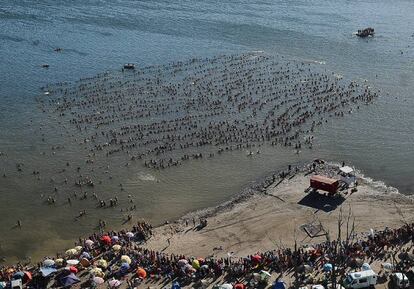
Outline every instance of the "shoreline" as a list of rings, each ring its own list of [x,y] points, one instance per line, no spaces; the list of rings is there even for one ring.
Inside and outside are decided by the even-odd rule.
[[[287,168],[283,170],[277,170],[269,172],[261,177],[251,181],[238,192],[227,200],[216,205],[190,211],[178,217],[171,220],[167,220],[163,223],[154,226],[154,229],[159,230],[174,225],[182,225],[186,220],[206,218],[210,218],[229,211],[240,205],[248,203],[253,198],[256,196],[265,196],[267,188],[273,185],[274,182],[280,182],[284,180],[279,175],[288,171]],[[379,180],[374,180],[362,174],[360,170],[355,169],[356,175],[371,185],[381,190],[386,194],[395,194],[396,197],[402,197],[414,201],[414,195],[405,195],[400,193],[397,188],[392,187]],[[296,173],[303,173],[309,169],[313,161],[305,161],[292,164],[292,171],[295,167],[298,170],[292,175],[288,175],[288,178],[294,177]],[[130,229],[133,225],[126,225],[113,230],[115,231]],[[339,163],[328,161],[325,163],[330,166],[339,166]],[[378,194],[377,198],[382,196],[387,198],[391,195],[386,195]],[[5,261],[0,263],[0,265],[12,265]],[[32,262],[37,262],[41,260],[33,259]],[[273,181],[273,176],[277,177]],[[25,260],[19,260],[19,262],[23,262]]]
[[[53,257],[44,257],[38,265],[49,259],[63,264],[56,267],[63,276],[70,266],[64,267],[65,262],[80,262],[86,251],[89,261],[82,261],[82,265],[74,265],[78,270],[91,272],[106,259],[115,268],[108,271],[104,268],[107,280],[120,268],[117,260],[125,255],[133,256],[138,263],[133,263],[134,268],[140,265],[139,260],[144,253],[147,259],[153,256],[164,256],[172,262],[185,258],[218,262],[236,262],[242,262],[254,255],[266,256],[288,251],[296,247],[303,251],[309,248],[317,248],[336,239],[337,221],[344,216],[347,220],[345,239],[356,244],[374,234],[383,234],[388,231],[403,230],[404,226],[414,227],[414,199],[398,193],[395,188],[384,186],[379,181],[373,181],[357,171],[358,185],[356,190],[352,187],[339,191],[339,196],[331,197],[317,193],[306,193],[303,189],[309,186],[309,174],[324,174],[331,177],[341,166],[331,162],[319,161],[317,165],[313,162],[306,162],[275,173],[270,173],[252,182],[231,199],[216,206],[190,212],[171,222],[155,227],[144,222],[140,222],[117,231],[94,233],[87,239],[79,239],[75,248],[66,250]],[[148,281],[143,279],[137,283],[154,288],[164,287],[169,277],[162,284],[154,271]],[[22,266],[0,266],[4,272],[10,269],[31,271],[38,276],[40,267],[36,268],[36,262]],[[284,280],[291,284],[294,277],[290,271],[283,275]],[[135,271],[128,271],[128,282],[136,282]],[[223,281],[224,273],[220,273],[220,278],[212,280],[207,287]],[[374,270],[381,271],[380,263],[378,259],[371,264]],[[79,274],[81,285],[88,281],[87,274]],[[396,251],[408,249],[409,241],[404,243],[404,247]],[[271,271],[271,278],[279,278],[276,273]],[[123,284],[119,288],[128,288],[124,278]],[[352,230],[348,233],[348,226],[352,220]],[[317,206],[310,200],[316,196]],[[196,219],[206,224],[200,227]],[[185,287],[193,282],[186,279]],[[109,238],[109,244],[104,241],[104,237]],[[88,242],[97,247],[89,248]],[[377,188],[381,188],[383,193],[378,193]],[[52,285],[49,280],[46,288]],[[111,241],[114,236],[116,241]]]
[[[248,203],[253,198],[259,196],[267,196],[266,189],[272,186],[275,183],[282,182],[285,178],[281,178],[280,174],[288,172],[287,168],[284,170],[272,171],[246,185],[236,194],[229,199],[215,206],[206,207],[201,209],[190,211],[178,217],[171,220],[167,220],[165,223],[154,226],[154,230],[162,230],[165,228],[173,226],[180,226],[184,224],[186,220],[197,219],[205,219],[212,218],[216,216],[233,210],[238,206]],[[378,198],[388,199],[396,197],[414,201],[413,196],[401,194],[395,187],[388,186],[383,182],[379,180],[374,180],[362,174],[360,170],[355,169],[356,174],[365,182],[383,193],[374,195]],[[293,163],[292,166],[292,171],[297,168],[297,171],[287,177],[289,179],[297,175],[308,171],[313,162],[312,161]],[[329,161],[325,164],[331,167],[339,167],[339,163]],[[130,229],[133,225],[129,225],[127,226],[122,226],[114,231]],[[0,265],[12,265],[6,261],[1,263]],[[38,262],[42,257],[38,260],[30,260],[33,262]],[[272,179],[274,175],[276,179]],[[18,261],[23,263],[23,260]]]

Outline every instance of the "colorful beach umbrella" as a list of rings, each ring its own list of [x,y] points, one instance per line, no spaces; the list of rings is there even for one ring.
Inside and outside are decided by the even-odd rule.
[[[99,285],[104,283],[105,281],[103,278],[95,276],[93,279],[94,282]]]
[[[177,264],[178,264],[179,267],[183,267],[187,265],[188,263],[189,262],[185,259],[180,259]]]
[[[147,274],[147,273],[144,268],[139,267],[137,270],[137,274],[139,278],[144,279],[146,278]]]
[[[89,239],[85,241],[85,245],[88,247],[92,247],[94,244],[95,243],[91,240]]]
[[[71,260],[67,260],[66,263],[67,265],[71,266],[75,266],[79,264],[79,260],[73,259],[69,259]]]
[[[50,267],[54,265],[55,265],[55,261],[51,259],[46,259],[43,261],[43,265],[46,267]]]
[[[78,252],[76,249],[72,248],[73,249],[68,249],[65,253],[65,255],[70,256],[70,257],[75,256]]]
[[[23,271],[19,271],[19,272],[14,273],[12,277],[14,279],[12,280],[22,279],[23,279],[23,278],[25,274]]]
[[[112,245],[112,249],[115,251],[120,251],[122,247],[120,246],[122,245],[117,244],[113,246]]]
[[[81,246],[77,246],[73,248],[79,253],[83,250],[83,247]]]
[[[173,283],[171,289],[181,289],[181,288],[180,284],[176,281],[174,282]]]
[[[82,253],[79,257],[79,259],[84,258],[91,259],[91,257],[90,253],[89,253],[85,251],[83,252]]]
[[[101,237],[101,241],[106,245],[110,245],[112,242],[111,237],[107,235],[105,235]]]
[[[332,264],[328,263],[326,263],[325,265],[324,263],[323,269],[325,272],[329,272],[332,271],[333,267]]]
[[[256,254],[257,255],[253,255],[251,258],[252,261],[258,263],[262,260],[262,257],[261,256]]]
[[[120,259],[122,263],[126,263],[131,264],[131,261],[130,257],[126,255],[122,255]]]
[[[93,268],[88,272],[94,276],[101,277],[102,279],[105,275],[101,268],[95,267]]]
[[[58,266],[62,266],[64,262],[64,260],[65,259],[59,258],[55,260],[55,264]]]
[[[100,259],[96,261],[95,264],[97,266],[105,269],[109,266],[108,265],[107,261],[103,259]]]
[[[234,289],[244,289],[247,287],[242,283],[237,283],[236,285],[235,283]]]
[[[111,279],[111,281],[110,279],[108,283],[110,287],[111,288],[115,288],[119,287],[122,283],[122,282],[116,279]]]
[[[89,267],[90,265],[90,261],[88,259],[84,258],[83,257],[80,261],[80,264],[84,267]]]
[[[200,264],[198,260],[196,259],[195,258],[192,262],[192,267],[196,268],[194,269],[199,269],[200,268]]]

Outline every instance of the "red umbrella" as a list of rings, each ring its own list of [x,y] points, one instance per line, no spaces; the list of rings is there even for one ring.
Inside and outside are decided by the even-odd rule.
[[[106,235],[105,235],[103,236],[102,236],[101,240],[104,244],[109,245],[111,245],[112,241],[110,236]]]
[[[256,254],[257,255],[252,256],[251,258],[253,262],[258,263],[262,260],[262,257],[261,256]]]
[[[32,280],[32,276],[31,272],[27,271],[24,271],[24,275],[25,274],[23,279],[24,283],[30,282]]]
[[[245,285],[241,283],[237,283],[236,285],[235,283],[234,289],[244,289],[247,287]]]
[[[139,278],[144,279],[146,278],[147,274],[147,273],[143,268],[139,267],[137,270],[137,274]]]
[[[70,266],[69,269],[70,272],[74,274],[78,273],[78,269],[76,267],[72,266]]]

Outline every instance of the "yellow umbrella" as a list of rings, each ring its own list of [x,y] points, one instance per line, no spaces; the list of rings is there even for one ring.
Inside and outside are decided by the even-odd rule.
[[[130,264],[131,262],[131,261],[130,257],[126,255],[122,255],[121,258],[121,263],[126,263]]]
[[[121,245],[115,244],[117,245],[115,245],[111,248],[115,251],[120,251],[121,249]]]
[[[73,248],[74,249],[70,249],[65,252],[66,255],[69,256],[73,256],[77,254],[78,252],[77,250]]]
[[[196,269],[199,269],[200,267],[199,261],[196,259],[195,258],[192,262],[192,266]]]
[[[82,251],[83,247],[81,246],[76,246],[74,249],[79,253]]]
[[[91,274],[95,276],[103,278],[105,275],[103,271],[102,273],[102,269],[97,267],[92,268],[89,272]]]
[[[65,259],[59,258],[55,260],[55,264],[58,266],[62,266],[64,262],[64,260]]]
[[[103,259],[100,259],[96,261],[95,264],[95,265],[99,267],[106,268],[108,267],[107,261]]]

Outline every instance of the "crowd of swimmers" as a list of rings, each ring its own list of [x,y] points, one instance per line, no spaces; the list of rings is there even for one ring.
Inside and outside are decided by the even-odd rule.
[[[367,86],[352,82],[344,82],[333,74],[325,72],[308,63],[296,61],[283,61],[272,56],[260,53],[247,53],[234,55],[191,60],[144,68],[122,73],[106,73],[71,84],[63,83],[45,87],[49,94],[44,98],[38,98],[46,111],[57,114],[79,132],[73,135],[77,142],[89,150],[91,157],[85,162],[93,165],[93,157],[100,153],[109,158],[114,155],[125,153],[129,160],[124,163],[129,167],[130,161],[142,160],[146,167],[161,169],[176,166],[187,160],[214,156],[225,151],[240,150],[253,151],[254,147],[265,143],[290,147],[299,150],[304,146],[312,147],[312,134],[316,126],[323,124],[330,117],[341,117],[363,104],[371,103],[378,95]]]
[[[43,110],[51,115],[58,115],[61,135],[65,133],[87,153],[82,164],[74,160],[65,160],[56,174],[51,177],[37,168],[31,169],[20,162],[16,164],[17,173],[22,174],[27,170],[32,172],[37,180],[50,179],[51,192],[42,193],[48,205],[54,205],[62,195],[70,206],[76,195],[70,195],[74,184],[82,192],[86,188],[92,190],[103,181],[106,175],[111,181],[113,172],[110,167],[130,166],[132,162],[140,163],[147,168],[162,169],[178,166],[189,160],[207,159],[232,151],[245,151],[249,157],[259,154],[263,145],[286,146],[299,153],[305,147],[312,148],[314,128],[327,121],[329,117],[341,117],[350,113],[362,104],[370,104],[379,94],[365,84],[345,80],[317,65],[298,61],[290,61],[259,52],[230,55],[221,55],[209,58],[193,59],[137,69],[132,71],[104,73],[96,76],[82,79],[74,83],[60,83],[43,87],[46,94],[38,99]],[[97,207],[116,207],[118,201],[99,199]],[[51,145],[52,152],[67,149],[68,145]],[[42,131],[41,138],[46,138]]]
[[[140,222],[129,232],[124,231],[93,234],[87,239],[79,239],[79,250],[69,257],[58,255],[55,260],[60,262],[61,274],[69,274],[61,261],[69,258],[83,260],[77,265],[76,270],[88,272],[90,277],[83,280],[92,284],[93,277],[97,274],[106,279],[114,278],[126,281],[133,288],[146,279],[150,279],[155,282],[164,282],[177,281],[181,284],[187,284],[208,278],[216,279],[225,276],[232,281],[247,282],[246,278],[249,274],[263,270],[280,273],[292,271],[298,272],[302,282],[313,282],[305,279],[306,274],[299,269],[306,265],[313,270],[323,272],[324,265],[334,261],[339,271],[338,276],[343,276],[347,270],[361,265],[356,261],[369,262],[376,260],[387,261],[398,252],[406,254],[400,254],[399,261],[395,258],[396,266],[409,266],[398,270],[407,270],[414,264],[414,260],[408,262],[402,256],[410,256],[414,241],[414,223],[404,225],[395,229],[386,228],[382,231],[373,231],[368,234],[357,236],[340,241],[328,241],[298,248],[281,248],[244,257],[237,257],[231,254],[224,258],[209,257],[205,258],[198,258],[150,250],[143,247],[143,243],[152,236],[152,226],[144,222]],[[39,262],[38,266],[26,267],[20,264],[13,266],[3,266],[0,271],[0,281],[10,282],[16,272],[29,270],[34,277],[29,288],[37,288],[51,282],[51,278],[40,277],[39,269],[45,265]],[[146,271],[144,276],[136,270]],[[123,266],[122,262],[128,262],[128,266]],[[99,266],[99,270],[91,269]]]

